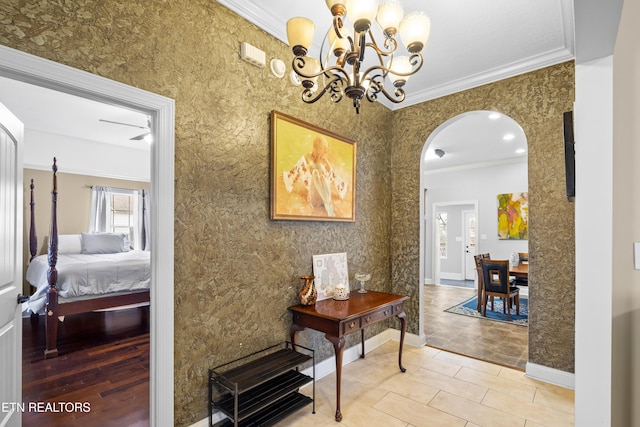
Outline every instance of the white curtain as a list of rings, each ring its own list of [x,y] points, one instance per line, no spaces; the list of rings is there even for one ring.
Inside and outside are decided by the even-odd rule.
[[[111,188],[100,186],[93,186],[89,230],[89,232],[106,232],[110,231],[109,226],[109,214],[111,210]]]

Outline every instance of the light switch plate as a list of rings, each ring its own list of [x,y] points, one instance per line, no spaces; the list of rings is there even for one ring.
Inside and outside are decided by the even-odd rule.
[[[640,270],[640,242],[634,242],[634,269],[636,270]]]

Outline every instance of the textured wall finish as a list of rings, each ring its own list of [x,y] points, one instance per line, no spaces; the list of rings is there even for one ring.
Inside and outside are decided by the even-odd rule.
[[[311,255],[347,251],[351,273],[363,266],[374,273],[369,288],[411,294],[408,306],[410,332],[418,333],[418,271],[419,155],[429,133],[445,120],[467,110],[490,109],[506,113],[521,124],[529,141],[529,186],[531,218],[531,278],[541,285],[532,290],[530,340],[531,361],[564,370],[573,370],[573,206],[565,202],[561,144],[561,112],[571,108],[573,97],[573,64],[561,65],[391,113],[380,105],[365,103],[358,117],[347,100],[334,107],[326,98],[311,106],[301,103],[299,89],[239,58],[240,43],[247,42],[267,52],[267,61],[276,56],[290,63],[290,49],[212,0],[140,1],[86,1],[33,2],[13,0],[0,3],[0,43],[10,47],[176,99],[175,276],[175,425],[186,426],[207,417],[206,377],[208,368],[288,338],[290,315],[285,308],[296,302],[297,276],[311,272]],[[269,112],[274,109],[358,141],[356,223],[269,221]],[[320,361],[334,352],[321,334],[307,331],[300,334],[301,343],[316,347]],[[368,329],[368,337],[397,322]],[[393,118],[412,126],[393,129]],[[354,345],[356,336],[350,336],[346,345]]]
[[[575,245],[574,232],[574,205],[566,200],[565,189],[562,113],[572,109],[574,97],[574,63],[565,63],[448,96],[418,105],[402,109],[394,113],[394,123],[414,124],[408,127],[394,126],[391,151],[392,155],[392,275],[393,291],[411,296],[406,309],[411,320],[409,331],[418,334],[417,318],[419,309],[419,234],[420,156],[424,145],[430,134],[443,122],[464,112],[476,110],[490,110],[500,112],[512,118],[521,125],[528,141],[528,167],[530,227],[529,251],[530,255],[529,362],[569,372],[574,370]]]
[[[300,89],[291,86],[287,79],[276,79],[267,68],[260,69],[239,59],[240,43],[247,42],[267,52],[267,61],[276,56],[284,60],[290,70],[290,49],[212,0],[154,1],[75,0],[50,2],[4,1],[0,4],[0,44],[176,99],[175,218],[175,425],[186,426],[207,417],[207,369],[289,338],[290,315],[286,308],[296,302],[299,275],[312,273],[312,254],[347,252],[350,272],[362,267],[372,270],[371,289],[391,291],[389,234],[391,230],[390,162],[391,112],[380,105],[365,103],[358,117],[347,99],[337,106],[324,99],[309,107],[300,100]],[[270,160],[269,113],[274,109],[358,141],[356,223],[269,221],[269,166]],[[300,342],[316,348],[319,361],[333,354],[333,347],[318,333],[307,331],[300,333]],[[367,338],[400,322],[394,321],[367,329]],[[347,340],[348,347],[357,341],[355,334]]]

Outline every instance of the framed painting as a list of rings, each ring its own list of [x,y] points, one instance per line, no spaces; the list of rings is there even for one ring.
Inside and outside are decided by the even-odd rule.
[[[318,295],[318,300],[329,298],[334,296],[334,287],[340,283],[346,287],[347,292],[349,292],[349,279],[346,253],[335,253],[333,254],[313,255],[313,274],[315,277],[315,284]]]
[[[337,135],[331,132],[273,110],[271,116],[271,220],[282,220],[334,221],[355,222],[356,164],[356,142]]]
[[[502,240],[528,240],[528,192],[522,192],[520,193],[507,193],[498,195],[498,238]]]

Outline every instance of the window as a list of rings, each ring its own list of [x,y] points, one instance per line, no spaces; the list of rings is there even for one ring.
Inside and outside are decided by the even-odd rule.
[[[128,193],[118,192],[120,190],[115,190],[111,193],[109,223],[108,232],[127,234],[130,243],[132,247],[137,240],[136,236],[138,235],[138,219],[137,196],[132,192]]]
[[[439,239],[439,243],[440,259],[446,259],[447,257],[447,212],[442,212],[437,214],[438,228]]]
[[[89,232],[101,232],[122,233],[128,236],[129,244],[133,249],[144,250],[149,250],[149,237],[146,229],[149,223],[149,193],[145,190],[137,190],[123,189],[93,186],[92,205]]]

